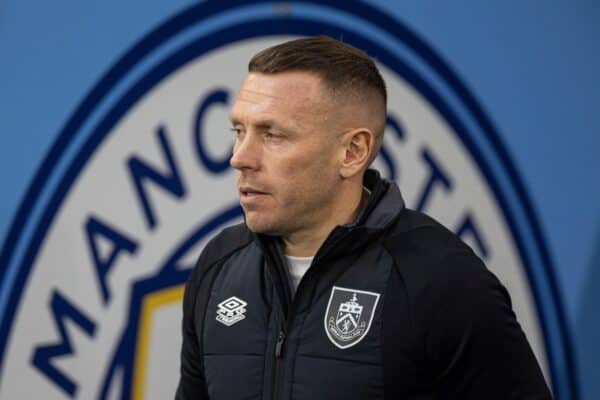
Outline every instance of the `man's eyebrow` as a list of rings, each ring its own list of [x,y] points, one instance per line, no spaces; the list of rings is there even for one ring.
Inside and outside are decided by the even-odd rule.
[[[265,119],[252,122],[250,125],[256,129],[263,130],[271,129],[275,128],[287,132],[291,133],[295,130],[291,127],[282,125],[273,120],[269,119]],[[234,116],[230,116],[230,120],[233,125],[245,125],[243,122]]]
[[[264,120],[260,120],[252,122],[251,125],[259,128],[270,127],[278,125],[273,120],[269,119],[262,119]],[[230,114],[229,118],[231,123],[235,125],[244,125],[244,122],[243,122],[237,117],[231,114]]]

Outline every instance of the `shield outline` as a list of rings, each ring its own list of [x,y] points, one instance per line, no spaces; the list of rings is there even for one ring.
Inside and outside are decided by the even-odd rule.
[[[330,296],[327,307],[325,311],[324,318],[324,329],[330,341],[337,347],[341,349],[346,349],[355,345],[359,343],[368,333],[370,329],[378,303],[380,295],[379,293],[372,292],[368,291],[346,288],[337,286],[333,286],[331,291]],[[332,300],[334,294],[336,290],[352,293],[358,293],[370,295],[375,297],[375,300],[372,309],[370,317],[369,317],[367,326],[363,334],[356,340],[349,343],[345,345],[339,345],[336,341],[331,335],[328,329],[327,321]]]

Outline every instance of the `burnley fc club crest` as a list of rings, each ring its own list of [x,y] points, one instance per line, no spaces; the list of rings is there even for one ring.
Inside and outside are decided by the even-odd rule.
[[[369,331],[380,294],[376,293],[339,287],[333,287],[325,315],[325,330],[332,343],[341,349],[345,349],[358,343]]]

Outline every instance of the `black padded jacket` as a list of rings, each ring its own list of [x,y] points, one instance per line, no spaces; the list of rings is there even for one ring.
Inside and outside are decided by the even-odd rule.
[[[380,178],[376,172],[369,170],[365,176],[365,186],[371,190],[369,202],[356,224],[336,227],[322,245],[292,298],[279,238],[253,234],[244,224],[225,229],[205,247],[186,285],[183,306],[183,340],[181,356],[181,376],[176,396],[179,400],[206,399],[219,400],[258,399],[262,400],[391,399],[551,399],[550,393],[531,349],[515,317],[507,291],[471,250],[459,238],[429,217],[406,208],[396,185]]]

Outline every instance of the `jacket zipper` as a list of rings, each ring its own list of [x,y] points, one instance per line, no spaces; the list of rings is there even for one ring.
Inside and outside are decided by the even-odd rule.
[[[283,320],[284,322],[279,331],[275,347],[275,360],[274,385],[273,400],[281,400],[282,396],[284,373],[284,367],[283,352],[286,338],[286,334],[291,324],[293,311],[295,310],[295,299],[287,299],[288,304],[287,311],[287,315],[282,313]],[[302,280],[297,288],[296,297],[302,285]],[[290,284],[286,281],[281,283],[284,285]],[[285,265],[280,267],[285,268]],[[312,264],[310,270],[313,266]]]
[[[292,321],[292,314],[295,308],[295,299],[288,298],[286,299],[287,307],[287,315],[283,314],[283,324],[279,331],[275,347],[275,363],[273,400],[281,400],[282,396],[284,373],[284,366],[283,353],[286,337],[286,333]],[[313,265],[323,257],[323,251],[321,251],[316,254],[310,269],[312,269]],[[285,271],[285,265],[279,265],[280,271]],[[283,282],[279,283],[283,285],[289,285],[287,279]],[[296,297],[302,284],[302,280],[296,291]],[[334,243],[337,243],[340,239],[340,237],[334,239]],[[278,264],[275,260],[276,266]],[[330,240],[334,238],[329,238]]]
[[[276,344],[275,353],[275,372],[274,381],[275,379],[274,388],[274,393],[273,400],[279,400],[281,397],[283,374],[284,365],[282,357],[283,346],[285,341],[286,336],[283,328],[279,332]]]

